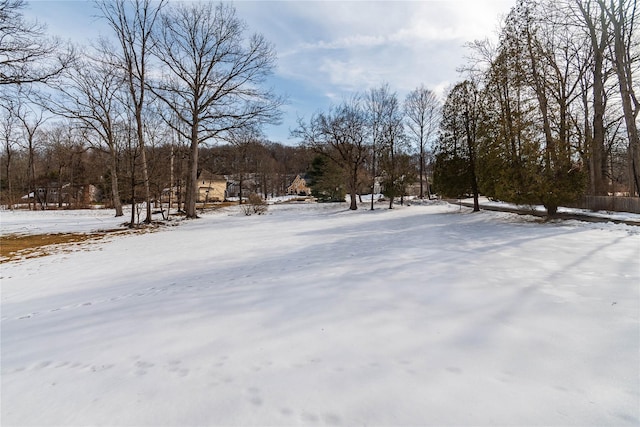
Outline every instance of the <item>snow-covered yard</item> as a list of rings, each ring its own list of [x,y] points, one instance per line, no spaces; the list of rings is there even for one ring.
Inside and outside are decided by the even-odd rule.
[[[267,215],[246,217],[234,207],[152,233],[120,235],[86,245],[84,250],[2,264],[1,406],[2,425],[206,426],[211,425],[593,425],[638,425],[640,418],[640,228],[626,225],[552,222],[492,212],[471,213],[455,206],[437,204],[351,212],[343,205],[273,205]],[[41,230],[84,231],[122,222],[108,215],[46,222],[46,216],[2,212],[2,232],[32,230],[39,217]]]

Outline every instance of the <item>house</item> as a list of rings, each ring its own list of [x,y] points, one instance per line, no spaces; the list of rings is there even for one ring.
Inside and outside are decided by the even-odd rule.
[[[207,171],[202,171],[199,176],[197,181],[196,202],[217,202],[224,201],[226,197],[227,180],[225,176],[211,174]],[[162,191],[160,201],[166,204],[170,199],[173,204],[179,199],[184,200],[186,188],[185,185],[164,188]]]
[[[252,193],[259,193],[259,187],[257,177],[253,174],[248,174],[242,175],[229,176],[227,187],[227,198],[236,198],[240,197],[240,193],[242,193],[242,197],[245,198]]]
[[[306,182],[305,178],[298,174],[293,181],[287,188],[286,193],[288,195],[297,195],[302,196],[311,195],[311,190],[308,186]]]
[[[227,180],[224,176],[218,175],[214,175],[207,171],[202,171],[198,177],[197,186],[197,202],[217,202],[224,201],[226,197]]]
[[[73,207],[85,206],[100,201],[102,198],[101,193],[97,187],[91,184],[85,185],[73,185],[69,183],[62,184],[58,182],[51,182],[44,186],[40,186],[34,191],[21,197],[22,200],[40,204],[43,208],[50,205]]]

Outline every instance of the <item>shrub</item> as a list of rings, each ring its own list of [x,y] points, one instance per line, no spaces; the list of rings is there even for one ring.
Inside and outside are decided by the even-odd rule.
[[[263,200],[261,196],[254,193],[249,195],[247,202],[241,205],[244,213],[248,216],[254,213],[260,215],[266,213],[268,209],[268,205],[265,200]]]

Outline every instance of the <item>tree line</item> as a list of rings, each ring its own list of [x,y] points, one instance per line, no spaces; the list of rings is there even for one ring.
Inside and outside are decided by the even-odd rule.
[[[111,40],[95,40],[90,47],[67,47],[48,37],[41,26],[25,23],[20,12],[25,0],[0,0],[0,17],[3,23],[0,51],[0,88],[3,92],[1,137],[3,142],[1,185],[5,204],[34,191],[41,181],[101,184],[118,215],[122,215],[121,200],[146,200],[146,222],[151,221],[151,203],[165,187],[183,187],[181,205],[188,218],[196,217],[197,181],[202,171],[255,178],[263,195],[282,193],[291,176],[306,171],[316,197],[343,201],[346,193],[354,210],[361,194],[375,194],[380,187],[391,203],[405,194],[409,185],[419,186],[419,197],[430,197],[433,191],[444,197],[474,196],[476,210],[479,194],[510,202],[544,205],[550,214],[584,194],[640,194],[640,149],[637,126],[638,34],[634,29],[638,14],[635,0],[520,0],[502,22],[498,42],[478,41],[469,44],[471,55],[461,69],[462,81],[450,87],[443,101],[422,84],[402,98],[386,83],[354,95],[299,122],[291,134],[301,142],[295,148],[263,140],[261,125],[279,122],[282,99],[264,85],[275,64],[275,49],[259,34],[250,35],[232,5],[141,0],[96,1],[97,9],[113,31]]]

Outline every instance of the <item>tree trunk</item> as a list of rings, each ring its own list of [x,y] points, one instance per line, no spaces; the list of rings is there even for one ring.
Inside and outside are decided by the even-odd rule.
[[[9,210],[13,210],[13,194],[11,176],[10,171],[11,173],[11,167],[10,169],[11,161],[11,155],[8,151],[7,149],[6,167],[5,165],[7,181],[8,188],[7,195],[7,203]]]
[[[591,141],[591,163],[594,195],[598,196],[607,194],[606,184],[605,180],[606,174],[606,164],[604,115],[606,103],[606,96],[604,86],[604,82],[605,78],[603,70],[604,58],[604,52],[607,46],[608,38],[607,22],[604,11],[600,8],[600,22],[602,27],[599,41],[596,32],[596,28],[587,12],[579,5],[584,16],[588,23],[588,27],[594,55],[593,82],[593,137]]]
[[[375,191],[376,173],[375,169],[376,155],[375,143],[373,144],[372,157],[372,174],[371,195],[371,205],[370,210],[374,210],[374,197]]]
[[[138,141],[139,149],[141,153],[141,163],[145,194],[146,214],[145,223],[150,224],[152,221],[150,188],[148,170],[145,145],[144,138],[142,132],[142,122],[141,117],[137,123],[138,129]]]
[[[131,164],[130,162],[131,176],[130,182],[131,190],[131,215],[130,219],[129,228],[134,228],[136,224],[136,195],[135,190],[136,182],[135,175],[135,171],[136,153],[134,148],[131,152]],[[129,141],[129,147],[131,147],[131,143]]]
[[[355,167],[351,172],[350,183],[349,187],[350,197],[350,210],[357,210],[357,191],[358,169],[359,168]]]
[[[117,171],[117,154],[114,149],[110,149],[110,162],[109,167],[111,175],[111,185],[112,201],[115,211],[115,216],[118,217],[123,216],[123,209],[121,200],[119,192],[119,187]]]
[[[631,42],[631,32],[633,28],[633,20],[626,20],[623,0],[618,0],[617,5],[611,0],[609,10],[603,0],[598,0],[600,5],[610,18],[614,37],[614,66],[618,79],[625,123],[629,140],[629,146],[633,184],[635,188],[635,193],[640,197],[640,142],[636,120],[640,107],[640,103],[635,96],[632,79],[633,75],[632,70],[631,46],[628,45],[627,41]],[[631,12],[634,17],[636,13],[636,5],[634,0]]]
[[[194,123],[192,130],[190,150],[190,155],[188,163],[188,172],[189,172],[186,191],[185,204],[186,218],[193,219],[197,218],[196,208],[198,169],[198,139],[197,130],[198,124]]]
[[[424,170],[424,145],[423,126],[420,129],[420,150],[419,159],[420,163],[419,168],[420,192],[419,197],[420,199],[424,199],[424,190],[423,186]]]
[[[556,216],[558,208],[558,206],[554,204],[545,204],[544,207],[546,208],[548,217],[552,217]]]
[[[62,166],[59,166],[58,171],[58,184],[57,188],[58,194],[58,200],[57,202],[58,208],[62,208],[63,201],[62,200],[62,191],[63,187],[62,180]]]
[[[629,144],[631,156],[631,164],[636,195],[640,196],[640,142],[635,118],[637,114],[638,109],[632,106],[632,90],[630,90],[629,80],[623,70],[618,70],[618,77],[626,128],[629,140]],[[618,54],[619,49],[616,42],[616,62],[619,63]],[[623,68],[621,65],[617,65],[617,69]]]
[[[28,202],[29,210],[36,210],[37,190],[35,186],[35,171],[34,156],[32,144],[31,140],[29,140],[28,159],[28,192],[29,196],[33,191],[33,209],[32,206],[31,197],[28,198]]]

